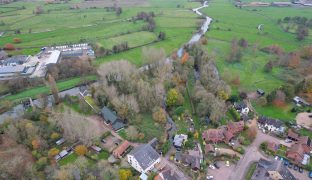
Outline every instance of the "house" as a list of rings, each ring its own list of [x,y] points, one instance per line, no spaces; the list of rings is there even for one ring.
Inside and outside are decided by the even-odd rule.
[[[165,170],[164,170],[157,175],[154,179],[155,180],[179,180],[183,178],[184,177],[180,177],[176,172],[171,169],[167,169]]]
[[[244,130],[244,122],[242,121],[238,121],[240,122],[229,122],[227,125],[227,131],[232,132],[230,133],[236,134]]]
[[[127,140],[125,141],[116,148],[113,152],[114,157],[117,158],[122,158],[124,154],[130,147],[130,144]]]
[[[248,115],[248,114],[250,110],[247,105],[243,102],[239,102],[241,103],[234,103],[234,107],[240,114],[241,115]]]
[[[257,164],[257,165],[251,178],[251,180],[283,180],[281,179],[288,180],[297,180],[287,168],[287,166],[284,166],[282,161],[277,160],[269,161],[262,159],[261,158]]]
[[[225,128],[226,129],[209,129],[203,132],[202,135],[203,140],[207,142],[208,144],[209,142],[216,143],[223,142],[228,143],[239,133],[244,130],[244,121],[240,121],[238,122],[229,122]]]
[[[181,160],[183,165],[188,166],[190,166],[192,170],[196,171],[200,169],[200,159],[198,157],[187,154],[183,154],[182,156],[182,160]]]
[[[257,89],[257,94],[260,96],[264,96],[265,95],[265,91],[261,89]]]
[[[224,130],[222,129],[209,129],[207,130],[202,133],[202,137],[204,141],[208,142],[217,143],[222,142],[224,139]]]
[[[273,142],[268,142],[267,147],[267,149],[275,153],[276,153],[279,148],[279,145]]]
[[[293,162],[297,164],[304,164],[305,155],[308,155],[310,153],[311,149],[311,148],[303,144],[297,143],[295,143],[288,149],[286,153],[286,157],[292,161]]]
[[[125,124],[124,126],[123,120],[122,120],[119,118],[118,118],[116,113],[112,111],[108,108],[105,106],[101,109],[101,113],[105,123],[108,125],[112,125],[111,126],[114,131],[118,131],[124,128]]]
[[[177,148],[181,148],[183,145],[185,141],[187,141],[188,136],[184,134],[180,134],[178,135],[179,134],[175,135],[173,142],[173,145]]]
[[[142,145],[141,145],[132,150],[127,156],[128,162],[132,167],[141,173],[147,173],[153,169],[154,169],[154,166],[160,162],[160,156],[153,147],[149,144],[144,144]]]
[[[288,7],[292,5],[292,3],[290,2],[272,2],[271,4],[272,6],[283,7]]]
[[[264,128],[268,130],[269,131],[273,132],[282,133],[285,131],[285,128],[282,121],[274,119],[270,119],[262,116],[258,118],[258,125],[260,128]]]
[[[214,153],[215,151],[215,149],[213,145],[211,144],[205,144],[205,151],[206,155],[208,153]]]

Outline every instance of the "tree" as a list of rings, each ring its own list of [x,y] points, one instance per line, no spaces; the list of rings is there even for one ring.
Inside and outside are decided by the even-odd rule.
[[[59,152],[60,151],[56,148],[53,148],[49,150],[48,153],[49,156],[52,157],[56,156]]]
[[[91,122],[84,116],[65,107],[63,112],[52,112],[52,113],[49,118],[49,122],[52,124],[56,125],[61,128],[62,128],[64,138],[70,141],[74,142],[78,140],[79,141],[88,146],[92,145],[92,140],[101,135],[101,133],[98,129],[97,125]]]
[[[272,71],[273,67],[273,63],[270,59],[270,61],[266,63],[264,67],[264,71],[268,73]]]
[[[257,128],[255,127],[252,127],[248,128],[247,132],[247,136],[248,138],[251,142],[256,138],[257,132]]]
[[[300,53],[300,56],[304,59],[308,59],[306,60],[311,59],[312,59],[312,45],[308,45],[308,46],[303,47]]]
[[[49,74],[48,75],[48,83],[52,94],[55,102],[57,105],[60,101],[60,99],[58,93],[58,88],[54,78]]]
[[[168,106],[172,106],[177,105],[178,100],[179,96],[179,91],[178,93],[177,89],[173,89],[175,88],[171,89],[170,89],[167,94],[166,101],[166,105]]]
[[[165,40],[166,36],[166,33],[161,31],[160,33],[159,31],[158,39],[161,40]]]
[[[132,178],[132,174],[131,170],[127,169],[120,169],[119,172],[119,176],[120,180],[128,180],[131,176]]]
[[[120,16],[122,12],[122,8],[121,7],[117,7],[116,10],[116,15],[119,16]]]
[[[59,138],[60,136],[58,133],[54,132],[53,132],[50,137],[51,139],[55,140]]]
[[[9,50],[7,51],[15,50],[15,48],[13,44],[8,44],[10,43],[4,45],[4,50]]]
[[[35,149],[36,150],[40,148],[40,140],[36,139],[33,139],[31,143],[34,150]]]
[[[155,121],[162,124],[166,123],[167,119],[167,117],[166,113],[164,109],[160,107],[155,107],[157,108],[154,108],[152,116]]]
[[[305,27],[307,26],[299,25],[296,31],[297,37],[298,40],[301,41],[305,39],[309,34],[309,28]]]
[[[248,44],[247,40],[246,40],[243,38],[241,38],[238,43],[239,46],[245,48],[249,47],[248,46]]]
[[[138,137],[139,133],[136,127],[134,126],[130,126],[126,129],[127,137],[131,140],[136,140]]]
[[[87,149],[86,146],[82,145],[79,145],[75,147],[75,153],[79,155],[79,156],[83,156],[87,153]]]
[[[17,43],[21,43],[23,41],[19,38],[13,38],[13,42],[17,44]]]
[[[228,58],[227,59],[227,60],[229,63],[240,62],[240,61],[242,57],[242,53],[240,49],[239,50],[239,46],[238,43],[236,39],[233,39],[231,43],[231,51]]]

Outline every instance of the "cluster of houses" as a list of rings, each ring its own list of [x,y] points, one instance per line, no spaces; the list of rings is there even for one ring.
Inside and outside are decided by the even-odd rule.
[[[217,129],[210,129],[206,130],[202,133],[202,137],[203,139],[206,143],[206,145],[210,143],[222,143],[220,142],[228,143],[237,135],[244,130],[244,121],[241,121],[237,122],[229,122],[227,125]]]
[[[46,74],[48,64],[53,64],[57,63],[61,59],[74,57],[75,58],[80,57],[86,55],[91,58],[95,58],[94,52],[92,48],[89,44],[73,44],[73,45],[50,47],[41,48],[41,50],[38,54],[34,56],[30,56],[22,55],[9,57],[5,51],[0,51],[0,79],[13,79],[19,77],[28,77],[32,78],[39,77],[44,77]]]
[[[286,129],[286,128],[283,122],[277,119],[268,118],[263,116],[260,116],[258,119],[258,127],[265,133],[266,131],[276,133],[284,133]]]
[[[304,165],[308,164],[310,159],[310,154],[312,150],[312,146],[311,139],[307,136],[301,136],[294,132],[290,129],[289,131],[288,129],[288,139],[289,139],[295,142],[291,145],[291,147],[287,150],[286,155],[286,157],[296,164],[301,165],[301,164]]]

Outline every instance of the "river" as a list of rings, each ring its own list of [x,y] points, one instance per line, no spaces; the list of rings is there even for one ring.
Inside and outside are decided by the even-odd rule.
[[[21,117],[24,115],[24,110],[25,110],[22,104],[19,104],[12,108],[8,111],[0,115],[0,125],[6,119],[11,118],[13,119]],[[210,23],[212,22],[212,18],[205,16],[206,20],[205,21],[201,27],[200,31],[194,34],[188,42],[187,44],[192,44],[198,42],[203,35],[208,31]],[[70,89],[61,92],[60,91],[58,96],[63,97],[67,94],[71,96],[75,96],[79,95],[80,89],[80,87],[77,87]],[[203,16],[203,14],[200,10],[209,6],[207,1],[205,1],[202,6],[192,9],[193,12],[200,16]],[[150,65],[145,65],[138,69],[142,71],[149,69]],[[40,107],[41,105],[40,101],[39,100],[35,100],[34,99],[33,104]],[[48,96],[49,102],[48,106],[52,106],[52,96]],[[183,53],[183,47],[182,47],[178,50]],[[174,131],[177,128],[173,128]],[[170,61],[168,57],[167,59],[169,61]]]

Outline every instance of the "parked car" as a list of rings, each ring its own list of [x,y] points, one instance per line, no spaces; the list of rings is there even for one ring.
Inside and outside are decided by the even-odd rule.
[[[230,162],[228,161],[226,161],[225,164],[225,166],[229,167],[230,166]]]
[[[284,160],[284,165],[287,166],[288,166],[289,162],[288,160]]]
[[[288,139],[285,139],[286,144],[287,143],[291,143],[293,141],[291,140],[287,138]]]
[[[206,179],[209,180],[213,179],[214,177],[211,175],[207,175]]]
[[[300,168],[296,165],[295,164],[293,169],[297,171],[297,170]]]
[[[220,168],[218,164],[217,163],[216,161],[214,164],[214,165],[218,170]]]
[[[103,139],[100,141],[105,144],[107,142],[105,141],[107,140]]]
[[[303,173],[303,168],[301,167],[299,167],[299,172],[302,173]]]
[[[292,168],[293,166],[292,162],[291,164],[290,162],[288,165],[289,168]]]
[[[209,168],[214,169],[215,169],[217,168],[213,165],[209,165]]]
[[[310,171],[308,175],[310,178],[311,180],[312,178],[312,171]]]

